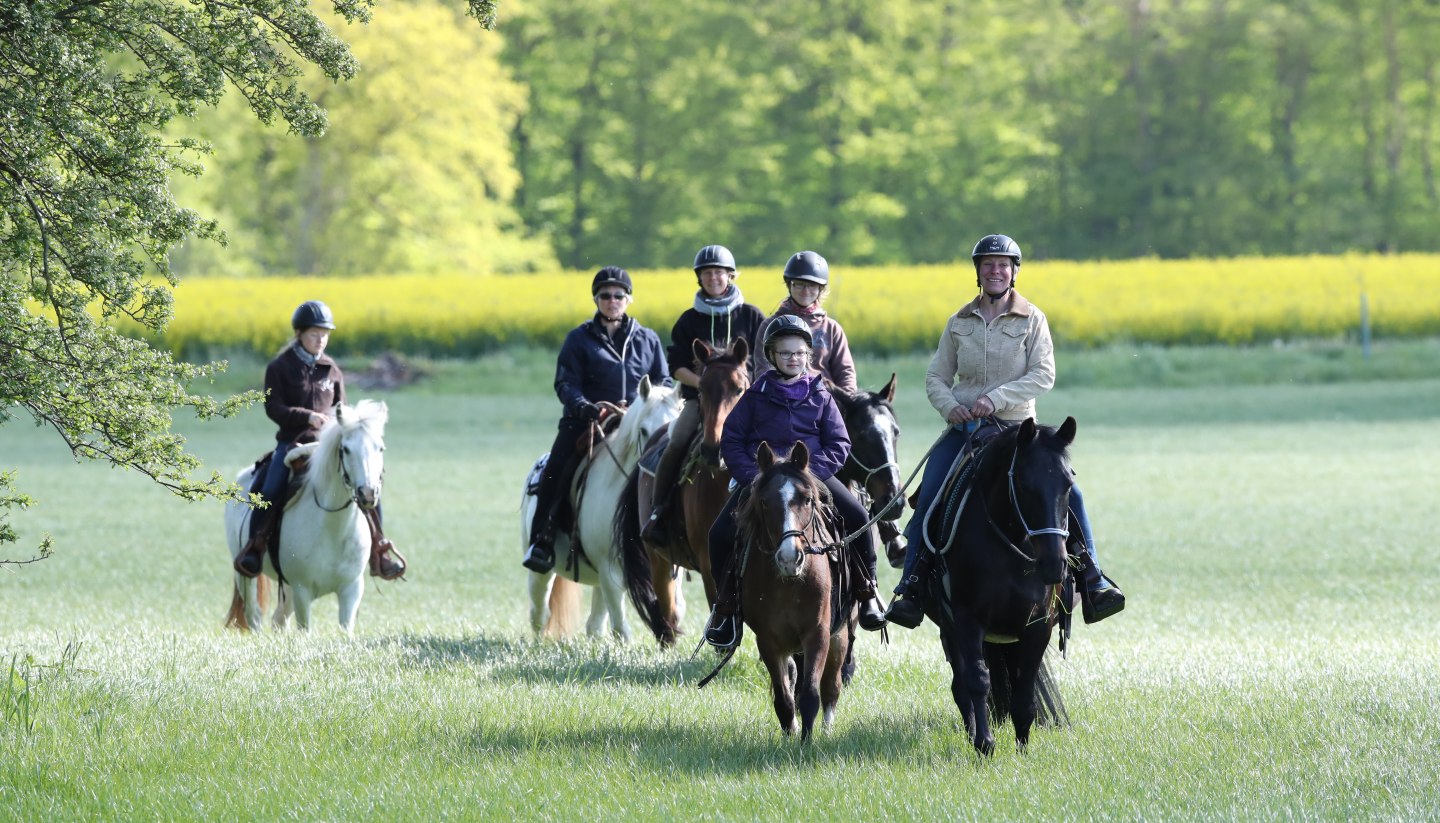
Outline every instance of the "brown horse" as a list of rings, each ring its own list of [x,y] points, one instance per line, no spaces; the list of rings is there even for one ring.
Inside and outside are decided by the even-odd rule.
[[[744,621],[753,631],[758,652],[769,673],[777,719],[786,735],[795,732],[795,712],[798,704],[802,742],[809,739],[818,710],[823,706],[823,725],[830,727],[842,687],[842,668],[855,634],[858,609],[842,590],[845,564],[828,509],[828,498],[823,485],[808,471],[809,453],[803,442],[797,442],[788,460],[779,460],[765,443],[757,450],[759,472],[748,497],[735,510],[743,547],[738,559],[741,577],[741,608]]]
[[[715,349],[699,339],[693,344],[696,361],[700,366],[699,401],[703,416],[699,448],[700,462],[678,493],[678,514],[683,517],[684,530],[664,528],[657,544],[641,540],[640,512],[650,512],[653,493],[651,478],[638,470],[630,476],[615,517],[615,540],[624,563],[626,585],[638,613],[664,647],[673,644],[679,633],[682,600],[673,570],[676,566],[698,572],[703,580],[708,604],[713,607],[719,592],[710,570],[709,529],[729,498],[730,472],[720,463],[719,446],[726,418],[750,384],[748,343],[739,337],[727,349]],[[663,450],[663,440],[650,447]]]

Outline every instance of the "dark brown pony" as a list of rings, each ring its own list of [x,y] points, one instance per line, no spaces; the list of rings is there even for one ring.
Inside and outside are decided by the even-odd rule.
[[[703,416],[699,449],[701,461],[679,491],[675,512],[683,519],[684,529],[666,529],[659,544],[642,541],[640,512],[650,512],[653,495],[652,478],[637,470],[630,476],[615,517],[615,541],[622,558],[627,589],[638,613],[664,647],[673,644],[680,631],[680,601],[674,566],[692,570],[701,574],[709,607],[714,605],[719,593],[711,572],[708,535],[712,524],[729,497],[730,472],[720,463],[719,448],[725,420],[750,384],[748,361],[750,350],[745,338],[737,338],[727,349],[715,349],[699,339],[694,342],[695,359],[700,366],[699,400]],[[650,448],[663,449],[664,440]]]
[[[1057,430],[1028,420],[999,434],[975,455],[973,471],[956,489],[943,491],[945,516],[931,542],[942,547],[941,575],[931,579],[927,615],[940,627],[942,642],[953,671],[951,692],[977,750],[985,756],[993,752],[994,741],[987,701],[992,697],[990,664],[1001,666],[1008,705],[997,703],[997,714],[1011,716],[1018,745],[1023,751],[1036,716],[1036,681],[1056,622],[1067,576],[1068,500],[1073,478],[1066,451],[1076,433],[1076,421],[1069,417]]]
[[[857,607],[842,591],[845,566],[828,510],[830,502],[823,485],[808,471],[809,453],[803,442],[797,442],[787,460],[778,460],[767,444],[761,444],[756,455],[760,471],[746,500],[735,509],[742,547],[737,559],[741,576],[741,610],[745,624],[753,631],[758,652],[769,673],[777,719],[787,736],[795,731],[795,711],[799,708],[801,740],[809,740],[817,713],[823,705],[823,724],[830,727],[842,687],[842,669],[857,628]],[[847,604],[837,610],[836,602]]]

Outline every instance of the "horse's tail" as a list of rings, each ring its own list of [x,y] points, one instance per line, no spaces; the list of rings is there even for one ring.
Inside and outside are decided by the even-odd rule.
[[[654,589],[649,552],[640,536],[641,528],[638,490],[642,472],[638,468],[631,472],[623,489],[612,527],[613,543],[620,558],[626,590],[641,620],[662,644],[671,643],[678,632],[678,627],[671,625]]]
[[[553,581],[549,597],[549,617],[541,633],[545,638],[559,639],[571,636],[578,630],[581,614],[581,589],[579,584],[563,575],[557,575]]]
[[[241,631],[248,631],[249,627],[245,615],[244,601],[237,582],[234,587],[231,606],[225,622],[226,628],[237,629]],[[268,609],[269,591],[269,578],[261,574],[257,580],[257,603],[262,613]]]

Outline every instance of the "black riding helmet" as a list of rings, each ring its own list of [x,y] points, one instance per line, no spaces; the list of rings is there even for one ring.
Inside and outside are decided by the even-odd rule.
[[[605,286],[614,285],[622,287],[627,294],[633,294],[633,287],[630,275],[622,268],[615,266],[606,266],[598,271],[592,281],[592,296],[598,293]]]
[[[303,303],[292,313],[292,328],[297,331],[312,327],[318,327],[332,330],[336,328],[332,311],[325,303],[317,300],[311,300]]]
[[[794,254],[785,265],[783,275],[786,281],[801,280],[815,283],[824,286],[828,285],[828,264],[824,257],[813,251],[806,250]]]
[[[774,318],[766,332],[763,344],[764,350],[768,353],[771,349],[775,341],[784,336],[796,336],[802,338],[808,346],[813,345],[813,338],[811,330],[805,321],[794,315],[784,314]]]
[[[693,270],[697,275],[702,268],[713,267],[719,267],[728,269],[733,272],[738,269],[733,255],[729,249],[720,245],[708,245],[697,252],[694,261]]]
[[[1016,242],[1008,236],[1000,234],[992,234],[981,238],[974,247],[972,253],[972,260],[976,268],[977,286],[980,286],[979,271],[979,262],[982,257],[991,256],[1003,256],[1011,258],[1016,272],[1012,276],[1011,285],[1012,289],[1018,280],[1018,273],[1022,260],[1022,251]]]

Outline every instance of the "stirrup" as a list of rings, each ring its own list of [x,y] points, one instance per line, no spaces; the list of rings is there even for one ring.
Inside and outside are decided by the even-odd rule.
[[[383,538],[372,548],[369,560],[370,575],[389,581],[403,578],[408,568],[408,563],[405,558],[395,547],[392,541]],[[387,558],[390,562],[386,563]]]
[[[1098,622],[1123,610],[1125,606],[1125,596],[1118,586],[1112,585],[1092,591],[1082,588],[1082,611],[1084,622],[1090,624]]]
[[[917,600],[911,595],[906,595],[892,600],[885,614],[885,618],[889,624],[896,625],[909,629],[917,628],[923,621],[925,616],[923,609]]]

